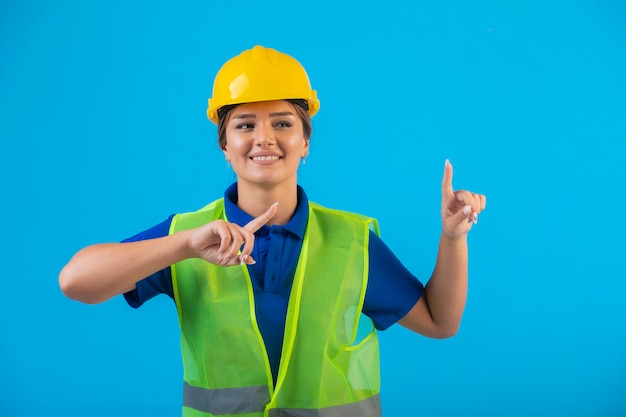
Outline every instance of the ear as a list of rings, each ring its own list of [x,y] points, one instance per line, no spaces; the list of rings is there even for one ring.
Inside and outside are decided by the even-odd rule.
[[[231,160],[226,144],[222,149],[223,152],[225,156],[225,158],[229,163]]]
[[[301,157],[305,157],[309,154],[310,148],[310,141],[308,138],[304,138],[304,145],[302,150]]]

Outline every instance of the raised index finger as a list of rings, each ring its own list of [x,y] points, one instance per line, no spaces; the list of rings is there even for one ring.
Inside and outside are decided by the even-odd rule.
[[[275,215],[277,210],[278,202],[274,203],[268,210],[245,225],[243,228],[253,233],[257,231],[261,227],[265,224]]]
[[[446,159],[444,167],[444,173],[442,183],[442,196],[448,196],[453,195],[452,181],[453,169],[450,160]]]

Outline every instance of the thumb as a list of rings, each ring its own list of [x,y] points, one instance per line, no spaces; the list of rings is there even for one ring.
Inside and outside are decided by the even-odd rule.
[[[453,170],[452,165],[448,159],[446,159],[444,167],[444,171],[442,183],[442,197],[448,197],[454,194],[452,186],[452,182]]]
[[[243,228],[253,233],[257,231],[261,227],[267,223],[277,212],[278,202],[273,203],[268,210],[245,225]]]
[[[472,213],[472,209],[470,205],[465,205],[455,213],[452,215],[453,223],[460,224],[467,221],[471,222],[470,218],[471,220],[470,214]]]

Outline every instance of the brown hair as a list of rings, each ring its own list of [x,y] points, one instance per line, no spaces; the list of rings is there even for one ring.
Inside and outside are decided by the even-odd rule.
[[[220,115],[218,125],[218,144],[221,149],[224,150],[226,145],[226,128],[233,110],[238,105],[233,105],[229,106],[226,106],[220,109]],[[301,119],[303,126],[303,135],[306,139],[310,139],[312,132],[312,123],[311,118],[306,110],[299,105],[289,100],[286,101],[289,101],[297,116]]]

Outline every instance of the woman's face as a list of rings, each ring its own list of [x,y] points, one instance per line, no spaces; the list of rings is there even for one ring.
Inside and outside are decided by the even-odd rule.
[[[227,160],[231,162],[240,182],[245,181],[251,184],[268,185],[278,185],[291,181],[295,185],[297,181],[296,173],[301,159],[308,154],[309,146],[309,139],[303,136],[303,124],[294,109],[293,104],[283,100],[241,104],[232,110],[226,128],[226,144],[223,150]]]

